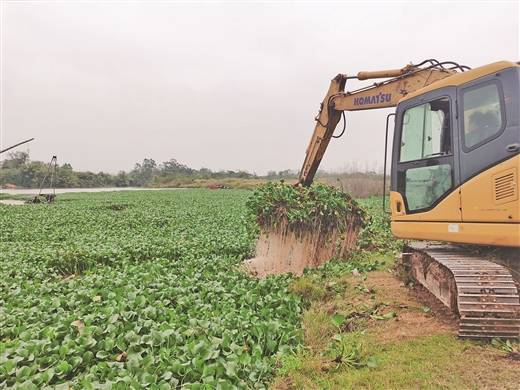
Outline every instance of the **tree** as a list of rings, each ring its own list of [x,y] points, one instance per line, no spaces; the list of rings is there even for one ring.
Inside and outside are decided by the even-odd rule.
[[[240,178],[251,178],[252,176],[249,172],[241,170],[239,170],[237,174],[237,177]]]
[[[29,153],[27,152],[21,151],[18,151],[14,152],[8,153],[9,158],[3,161],[2,166],[3,169],[16,168],[20,168],[24,166],[25,164],[29,162]]]
[[[95,173],[88,171],[84,172],[77,172],[77,176],[80,184],[80,187],[85,188],[93,188],[98,186],[96,175]]]
[[[114,183],[116,187],[125,187],[129,186],[130,182],[130,181],[129,177],[127,173],[123,171],[119,171],[119,172],[116,177]]]
[[[38,161],[31,161],[20,168],[19,173],[20,178],[18,183],[15,184],[29,188],[35,188],[39,187],[44,177],[47,172],[47,166],[45,163]]]
[[[213,176],[213,172],[210,169],[202,167],[198,172],[198,176],[202,179],[208,179],[212,177]]]
[[[151,183],[155,174],[157,173],[157,166],[156,162],[152,159],[145,158],[142,164],[136,163],[135,167],[130,173],[130,184],[136,186],[145,186]]]
[[[68,163],[66,163],[61,166],[57,167],[56,174],[56,187],[69,188],[80,187],[80,181],[77,175],[73,170],[72,166]],[[49,181],[47,185],[50,183]],[[50,171],[49,174],[50,176]]]
[[[292,173],[290,169],[286,169],[286,170],[279,171],[277,175],[281,178],[287,178],[292,176]]]
[[[163,163],[162,163],[160,167],[161,173],[166,174],[175,174],[180,173],[189,175],[193,173],[193,169],[192,169],[185,165],[177,161],[177,160],[173,158]]]

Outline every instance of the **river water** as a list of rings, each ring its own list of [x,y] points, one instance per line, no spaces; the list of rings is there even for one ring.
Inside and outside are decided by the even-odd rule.
[[[128,191],[145,190],[149,191],[164,190],[177,190],[180,188],[153,188],[131,187],[106,187],[102,188],[58,188],[54,190],[56,194],[68,193],[89,192],[99,192],[122,191]],[[36,195],[39,193],[39,189],[0,189],[0,194],[19,195]],[[42,189],[42,193],[53,193],[53,189]]]

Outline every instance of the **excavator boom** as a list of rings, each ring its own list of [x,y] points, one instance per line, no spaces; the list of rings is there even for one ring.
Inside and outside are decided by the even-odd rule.
[[[456,73],[454,69],[436,68],[430,67],[422,68],[418,66],[408,65],[401,69],[369,72],[360,72],[355,76],[350,76],[339,74],[332,80],[328,91],[321,105],[320,111],[315,119],[316,123],[314,131],[306,152],[306,156],[299,175],[299,183],[306,186],[311,184],[336,127],[344,111],[354,111],[395,107],[402,97],[417,90]],[[349,92],[344,92],[347,79],[354,79],[362,80],[384,78],[391,78],[364,88]]]

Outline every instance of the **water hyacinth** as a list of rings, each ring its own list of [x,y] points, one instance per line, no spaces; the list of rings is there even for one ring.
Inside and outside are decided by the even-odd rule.
[[[266,230],[285,224],[293,231],[315,230],[317,226],[324,230],[336,230],[341,233],[347,230],[352,222],[357,225],[362,225],[366,217],[366,213],[350,195],[334,187],[317,183],[307,187],[289,185],[282,182],[271,182],[257,188],[247,201],[247,205],[250,211],[256,218],[257,222],[261,229]]]
[[[76,389],[111,388],[115,389],[142,388],[166,389],[175,388],[265,388],[275,370],[275,357],[301,344],[300,319],[302,306],[299,298],[288,291],[288,276],[258,280],[243,273],[238,265],[250,254],[254,239],[245,204],[248,191],[182,190],[60,195],[55,204],[12,206],[0,205],[0,388],[72,388]]]

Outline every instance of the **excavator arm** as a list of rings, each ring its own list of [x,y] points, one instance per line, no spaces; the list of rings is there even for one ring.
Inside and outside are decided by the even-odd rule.
[[[328,91],[321,105],[320,111],[315,119],[316,123],[314,131],[306,151],[306,156],[299,175],[299,184],[306,186],[311,184],[336,127],[345,111],[354,111],[395,107],[402,97],[419,89],[452,75],[458,71],[437,65],[432,65],[421,68],[420,65],[408,65],[403,68],[390,70],[369,72],[360,72],[355,76],[348,76],[340,73],[332,80]],[[385,80],[351,92],[344,92],[347,79],[355,79],[362,80],[387,78]]]

